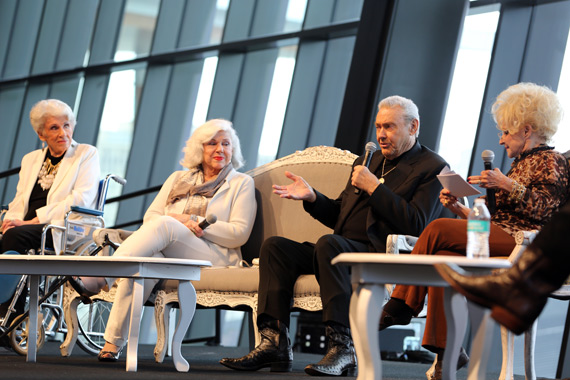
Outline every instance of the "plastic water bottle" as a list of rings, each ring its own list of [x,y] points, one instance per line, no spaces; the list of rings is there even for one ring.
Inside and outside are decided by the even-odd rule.
[[[490,214],[485,204],[484,199],[479,198],[475,200],[473,209],[470,212],[468,216],[467,229],[467,251],[466,253],[468,258],[489,258],[489,242],[490,220]]]

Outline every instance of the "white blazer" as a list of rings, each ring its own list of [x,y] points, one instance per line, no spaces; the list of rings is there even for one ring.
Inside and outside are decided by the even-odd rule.
[[[206,215],[213,214],[217,216],[217,222],[205,229],[203,237],[212,252],[213,256],[225,256],[229,265],[237,265],[242,258],[240,248],[248,239],[252,230],[257,209],[255,197],[255,188],[253,179],[248,175],[236,171],[232,169],[225,181],[217,191],[207,205]],[[166,214],[165,210],[168,196],[172,187],[181,176],[188,172],[184,170],[174,172],[167,179],[145,214],[143,222],[147,222],[155,218]],[[200,221],[205,218],[199,217]]]
[[[47,196],[46,205],[36,210],[36,214],[41,224],[48,223],[62,225],[66,213],[72,205],[89,208],[95,208],[100,176],[100,170],[98,152],[96,148],[87,144],[79,144],[73,140],[62,159],[57,173]],[[23,220],[28,210],[29,199],[45,157],[46,148],[30,152],[23,157],[19,174],[19,180],[15,197],[9,207],[4,219],[16,219]],[[57,240],[60,234],[54,234],[54,243],[58,249]]]

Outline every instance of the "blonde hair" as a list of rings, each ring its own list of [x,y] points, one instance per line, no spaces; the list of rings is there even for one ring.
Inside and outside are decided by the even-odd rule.
[[[235,169],[241,168],[245,164],[241,150],[240,142],[231,122],[223,119],[212,119],[197,128],[186,142],[186,146],[183,150],[184,154],[184,158],[179,163],[184,167],[190,169],[194,168],[201,164],[203,160],[203,145],[212,139],[218,132],[223,131],[228,133],[230,137],[232,148],[232,157],[231,161],[232,165]]]
[[[77,122],[75,116],[71,108],[65,103],[57,99],[46,99],[38,102],[33,106],[30,112],[30,122],[34,130],[38,134],[42,132],[47,118],[51,116],[57,117],[62,116],[66,116],[73,130]]]
[[[552,90],[545,86],[541,86],[536,84],[523,82],[511,86],[499,94],[492,108],[493,117],[499,130],[515,133],[528,124],[534,133],[548,142],[556,132],[559,124],[563,116],[563,109],[557,95]]]

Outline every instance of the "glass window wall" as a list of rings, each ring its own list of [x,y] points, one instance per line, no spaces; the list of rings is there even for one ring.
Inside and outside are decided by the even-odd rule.
[[[438,152],[451,166],[452,170],[464,177],[467,176],[481,109],[499,16],[498,5],[476,8],[476,12],[472,10],[466,18],[452,81]],[[485,112],[482,117],[490,117],[490,112]]]

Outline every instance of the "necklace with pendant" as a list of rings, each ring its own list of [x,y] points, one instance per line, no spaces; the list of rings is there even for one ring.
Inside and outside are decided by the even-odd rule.
[[[381,176],[379,180],[380,185],[385,183],[384,177],[387,175],[397,167],[397,165],[395,166],[387,172],[385,174],[384,171],[385,167],[386,159],[384,159],[382,167],[382,171]]]

